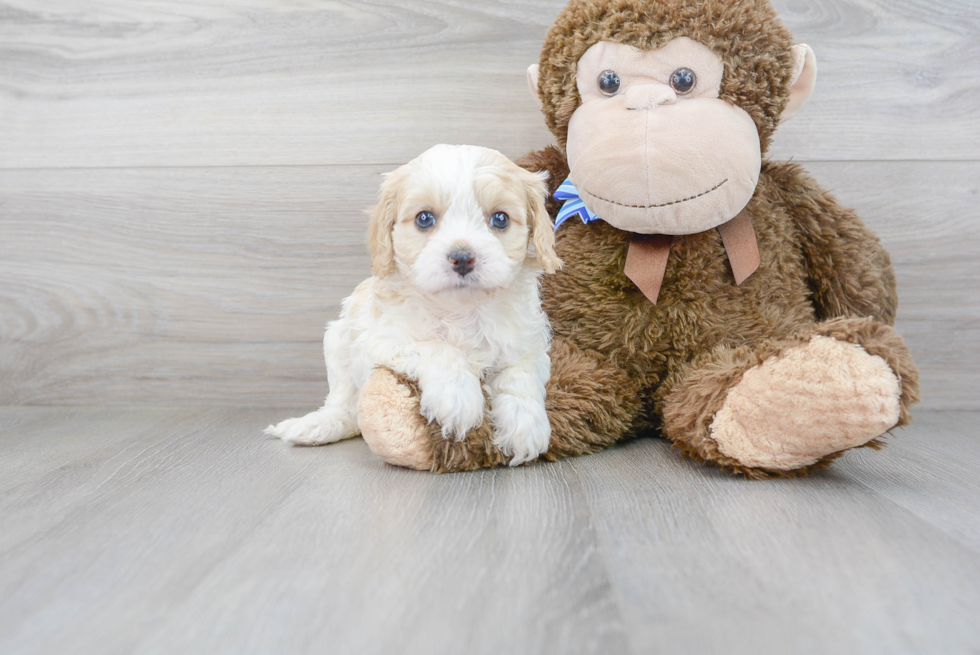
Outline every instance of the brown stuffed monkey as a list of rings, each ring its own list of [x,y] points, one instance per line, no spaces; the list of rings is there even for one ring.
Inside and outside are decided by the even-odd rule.
[[[549,171],[554,198],[548,207],[558,222],[556,248],[565,268],[543,279],[543,301],[555,333],[547,405],[553,432],[546,460],[595,452],[623,439],[660,432],[683,454],[754,478],[801,475],[818,470],[852,447],[879,446],[881,435],[910,421],[909,407],[918,400],[918,374],[908,350],[892,328],[897,306],[894,274],[887,253],[854,213],[842,207],[798,166],[763,159],[777,125],[797,111],[812,91],[817,70],[812,50],[794,42],[766,0],[573,0],[558,16],[545,41],[540,63],[528,69],[529,79],[558,145],[526,156],[520,163],[531,170]],[[506,464],[487,423],[460,442],[448,441],[419,415],[417,385],[388,371],[378,371],[363,389],[359,409],[362,433],[374,451],[393,464],[435,471],[465,470]]]

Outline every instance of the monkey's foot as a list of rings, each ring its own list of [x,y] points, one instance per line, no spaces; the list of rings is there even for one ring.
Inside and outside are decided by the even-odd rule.
[[[433,469],[433,451],[430,445],[429,427],[419,410],[419,396],[403,383],[390,371],[382,369],[372,374],[361,390],[358,405],[358,421],[361,434],[373,452],[390,464],[421,470]]]
[[[729,389],[723,404],[710,425],[710,436],[717,444],[720,453],[744,466],[779,471],[789,471],[809,466],[829,455],[866,444],[897,425],[900,418],[902,386],[896,374],[885,360],[869,353],[859,345],[819,335],[803,344],[787,349],[745,372],[740,381]]]
[[[437,422],[429,423],[420,413],[420,391],[417,382],[386,369],[381,369],[374,372],[362,389],[358,405],[359,424],[363,437],[373,451],[387,462],[394,465],[440,473],[490,468],[507,464],[509,460],[494,443],[492,427],[485,417],[481,425],[469,431],[464,440],[444,439],[441,426]]]

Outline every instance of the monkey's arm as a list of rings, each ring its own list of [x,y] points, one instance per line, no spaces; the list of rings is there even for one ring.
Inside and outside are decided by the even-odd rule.
[[[898,303],[894,273],[889,256],[875,235],[854,212],[841,206],[833,196],[822,188],[797,165],[788,163],[767,163],[763,169],[763,178],[769,181],[799,231],[800,243],[817,317],[820,321],[838,317],[871,317],[890,326],[894,323]]]
[[[561,204],[552,195],[569,175],[569,168],[565,157],[557,147],[550,145],[539,151],[532,151],[515,160],[516,164],[527,170],[534,172],[547,171],[550,175],[547,183],[549,196],[546,202],[547,209],[552,217],[556,216]]]

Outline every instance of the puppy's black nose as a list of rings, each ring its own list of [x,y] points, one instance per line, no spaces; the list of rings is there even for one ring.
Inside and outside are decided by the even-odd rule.
[[[462,276],[469,274],[474,269],[475,257],[471,250],[464,248],[455,248],[449,253],[448,258],[452,266],[453,270]]]

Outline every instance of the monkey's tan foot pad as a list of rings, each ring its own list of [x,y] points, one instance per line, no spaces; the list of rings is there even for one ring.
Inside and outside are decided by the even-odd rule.
[[[363,437],[373,452],[390,464],[421,470],[431,470],[433,457],[432,451],[428,444],[428,433],[426,421],[419,413],[419,400],[406,385],[402,384],[389,370],[378,370],[370,377],[361,390],[358,405],[359,427]]]
[[[827,455],[865,444],[895,426],[899,420],[901,387],[898,378],[883,359],[869,354],[861,346],[822,336],[815,336],[806,344],[788,349],[746,372],[740,382],[729,390],[725,402],[714,418],[710,431],[721,452],[747,466],[778,470],[792,470],[812,464]]]

